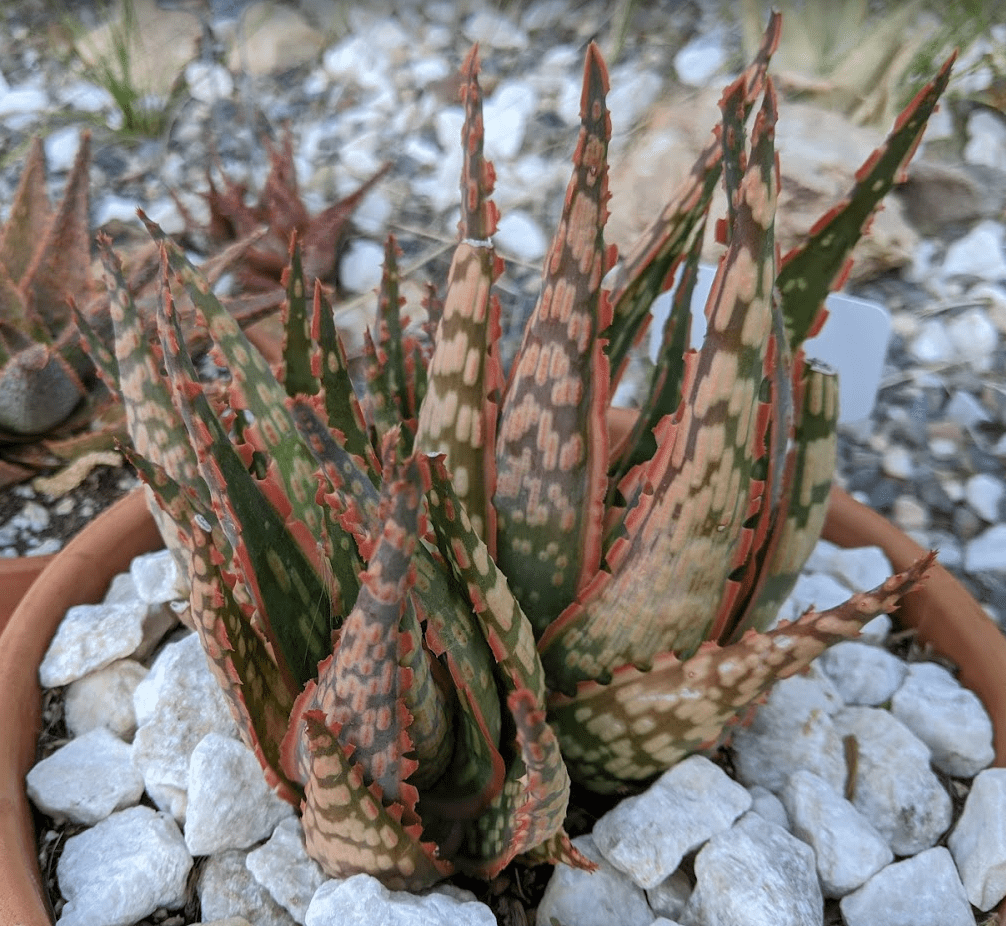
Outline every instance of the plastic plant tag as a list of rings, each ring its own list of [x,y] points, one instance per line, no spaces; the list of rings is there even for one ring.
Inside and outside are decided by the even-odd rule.
[[[840,293],[831,293],[827,299],[828,318],[820,333],[804,344],[807,357],[820,361],[836,369],[839,374],[839,420],[843,423],[859,422],[869,417],[873,409],[887,352],[891,329],[890,314],[881,304]],[[703,309],[715,276],[715,266],[700,265],[691,305],[693,315],[690,345],[700,347],[706,331],[706,321]],[[653,318],[649,332],[649,355],[655,361],[660,344],[662,329],[671,305],[672,289],[654,301],[651,311]]]

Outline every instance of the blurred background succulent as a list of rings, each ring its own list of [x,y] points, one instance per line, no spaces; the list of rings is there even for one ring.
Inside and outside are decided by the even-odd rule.
[[[503,267],[494,250],[493,168],[483,157],[482,101],[474,49],[463,66],[461,228],[430,360],[402,314],[395,241],[387,241],[376,328],[364,358],[368,394],[357,400],[323,287],[308,288],[296,235],[286,276],[285,345],[278,379],[177,246],[150,225],[162,248],[162,290],[153,345],[111,250],[104,255],[116,334],[115,357],[95,350],[95,361],[123,395],[136,465],[174,524],[166,537],[187,564],[193,621],[243,734],[277,791],[301,809],[308,851],[331,876],[367,871],[393,887],[421,888],[455,871],[491,877],[516,856],[586,865],[562,830],[572,780],[603,793],[642,784],[686,755],[715,746],[768,688],[896,602],[920,579],[931,559],[830,611],[769,627],[820,531],[835,459],[835,375],[804,359],[802,342],[824,322],[823,299],[847,270],[849,253],[910,156],[949,77],[949,62],[899,118],[885,145],[862,166],[850,194],[815,225],[805,243],[778,263],[773,232],[779,173],[773,145],[777,98],[766,70],[781,24],[774,14],[754,62],[722,95],[722,121],[684,186],[621,265],[603,241],[607,212],[608,74],[596,45],[586,51],[579,139],[560,223],[545,262],[542,291],[507,380],[499,360],[500,312],[492,288]],[[678,278],[674,307],[664,331],[662,353],[635,411],[612,409],[609,400],[649,319],[649,305]],[[689,305],[712,191],[723,179],[729,210],[718,226],[727,247],[706,307],[707,334],[700,350],[689,350]],[[191,299],[226,377],[204,387],[189,359],[175,301],[184,293]]]
[[[7,445],[34,441],[39,435],[51,434],[68,420],[86,396],[89,362],[78,346],[68,300],[69,296],[86,302],[91,289],[88,202],[89,135],[84,135],[60,205],[54,208],[47,195],[43,145],[37,138],[32,142],[10,212],[0,237],[0,444]]]
[[[85,132],[61,201],[55,208],[47,195],[44,145],[38,137],[32,141],[9,215],[0,235],[0,487],[91,453],[106,464],[116,439],[125,437],[123,411],[95,373],[70,311],[74,303],[98,339],[110,350],[114,337],[106,294],[92,265],[88,194],[91,136]],[[289,136],[280,151],[270,148],[272,168],[257,205],[244,204],[245,188],[226,179],[223,193],[209,182],[210,225],[202,230],[191,224],[184,240],[194,240],[205,257],[201,272],[213,285],[227,272],[234,278],[224,303],[244,327],[265,320],[281,306],[285,293],[280,281],[289,235],[295,231],[302,237],[309,286],[319,277],[333,296],[338,296],[335,271],[352,213],[378,177],[312,217],[297,192]],[[134,241],[123,254],[126,283],[152,336],[159,283],[158,246]],[[199,358],[210,343],[184,296],[179,306],[189,351]],[[268,352],[277,333],[268,326],[259,331],[255,342]]]

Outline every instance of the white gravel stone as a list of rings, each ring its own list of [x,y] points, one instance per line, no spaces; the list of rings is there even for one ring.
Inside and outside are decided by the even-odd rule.
[[[964,568],[966,572],[975,573],[986,571],[1006,572],[1006,524],[998,524],[989,528],[968,542],[965,548],[964,561]]]
[[[751,811],[758,814],[768,821],[790,831],[790,824],[785,807],[780,799],[765,787],[758,785],[753,785],[748,790],[752,797]]]
[[[991,417],[987,409],[971,394],[963,390],[955,390],[952,395],[944,410],[944,417],[966,428],[991,421]]]
[[[839,906],[847,926],[974,926],[975,920],[950,854],[944,847],[935,847],[883,869],[860,888],[842,899]]]
[[[884,837],[896,855],[911,855],[933,846],[950,825],[952,814],[950,797],[930,767],[930,753],[928,747],[886,710],[866,707],[849,707],[837,713],[834,720],[837,733],[843,737],[851,735],[856,738],[858,755],[853,804]]]
[[[970,477],[965,484],[965,497],[970,508],[987,522],[994,523],[998,521],[999,509],[1006,488],[1001,480],[985,473],[980,473]]]
[[[947,774],[956,777],[971,777],[991,764],[995,756],[992,723],[979,698],[971,691],[965,688],[943,667],[934,663],[923,662],[908,665],[906,679],[892,699],[891,713],[930,748],[933,766]]]
[[[955,358],[956,352],[955,347],[943,322],[938,319],[930,319],[922,323],[918,332],[909,342],[908,351],[913,358],[923,364],[938,364],[949,363]]]
[[[646,891],[646,897],[652,911],[666,922],[673,922],[681,915],[692,891],[692,884],[685,872],[679,869],[658,885]]]
[[[852,593],[871,589],[883,583],[893,572],[890,562],[881,548],[876,546],[846,549],[820,539],[805,566],[808,571],[826,572],[843,583]]]
[[[490,9],[483,9],[474,13],[465,20],[463,27],[464,34],[469,41],[478,43],[489,49],[512,50],[520,50],[528,47],[528,37],[525,31],[514,23],[509,17],[502,12]]]
[[[890,447],[884,452],[881,463],[882,470],[891,477],[904,480],[910,480],[914,474],[914,464],[911,450],[898,444]]]
[[[679,919],[684,926],[802,926],[820,926],[823,914],[823,900],[811,848],[781,828],[767,822],[757,814],[747,813],[730,829],[715,836],[700,850],[695,860],[696,887]]]
[[[113,812],[137,804],[143,792],[143,779],[132,766],[130,746],[102,726],[72,740],[38,763],[29,771],[26,780],[28,797],[44,812],[58,819],[64,818],[76,823],[92,825],[106,818]]]
[[[9,120],[5,117],[15,116],[34,115],[49,109],[49,98],[45,91],[37,87],[25,86],[8,87],[0,88],[0,118],[4,118],[8,125],[14,125],[19,124],[20,120]]]
[[[713,33],[696,38],[681,48],[675,56],[673,64],[679,80],[688,85],[698,87],[704,87],[724,65],[726,60],[726,53],[721,36]]]
[[[813,847],[824,896],[830,898],[842,897],[861,885],[878,871],[893,860],[893,854],[885,839],[855,807],[820,777],[802,769],[792,775],[783,793],[783,802],[790,820],[793,834]]]
[[[288,816],[279,822],[268,841],[260,847],[249,852],[246,861],[246,866],[260,884],[266,888],[272,897],[286,909],[298,924],[304,924],[308,907],[315,892],[327,878],[318,864],[307,855],[302,825],[299,819],[293,816]]]
[[[968,140],[964,150],[964,158],[967,162],[1001,169],[1006,160],[1006,126],[996,113],[977,108],[969,115],[967,126]]]
[[[39,668],[39,679],[42,687],[51,688],[65,685],[117,660],[133,656],[145,642],[148,621],[164,621],[160,615],[151,614],[145,603],[137,601],[132,603],[116,604],[78,605],[70,608],[56,632]]]
[[[234,91],[234,81],[229,71],[223,65],[196,60],[189,63],[186,67],[184,72],[186,81],[189,91],[193,98],[203,103],[211,104],[223,99],[229,99]]]
[[[237,740],[211,732],[202,739],[191,754],[188,778],[188,794],[184,833],[186,844],[192,856],[209,855],[226,849],[244,849],[270,836],[278,822],[293,813],[293,807],[273,794],[265,779],[261,766],[253,753],[242,743]]]
[[[473,899],[460,899],[448,890],[436,889],[424,895],[388,890],[376,879],[364,873],[346,879],[326,881],[317,891],[308,909],[305,921],[306,926],[329,926],[333,924],[378,923],[390,926],[436,926],[447,923],[463,926],[495,926],[496,920],[491,908]]]
[[[529,121],[533,118],[538,106],[537,94],[531,84],[522,80],[508,80],[501,83],[484,103],[483,109],[485,132],[485,152],[487,157],[496,161],[514,159],[522,148]]]
[[[799,576],[787,600],[787,605],[794,610],[796,617],[812,607],[821,612],[845,602],[850,596],[850,590],[837,579],[827,573],[804,573]]]
[[[556,865],[538,908],[537,923],[548,924],[554,919],[561,923],[582,926],[609,926],[614,923],[630,926],[650,926],[654,917],[643,890],[622,872],[610,864],[600,852],[591,835],[583,835],[572,840],[572,844],[588,858],[598,864],[598,869],[592,873],[560,863]],[[327,921],[317,920],[317,926],[325,926]],[[309,920],[306,926],[316,926]]]
[[[984,372],[990,369],[994,360],[994,353],[998,345],[999,333],[983,309],[974,308],[967,310],[947,323],[947,333],[953,345],[956,359],[967,362],[970,367],[978,372]]]
[[[177,563],[170,551],[166,549],[136,557],[131,563],[129,572],[140,600],[153,605],[166,603],[179,599],[183,593],[179,586],[179,579]]]
[[[135,689],[146,676],[148,670],[140,663],[129,658],[115,662],[72,683],[66,688],[64,698],[64,717],[68,730],[76,737],[96,728],[105,727],[117,736],[124,739],[131,738],[137,726],[133,700]]]
[[[133,741],[133,760],[144,779],[147,793],[159,808],[169,811],[180,822],[185,819],[190,758],[194,749],[207,734],[213,732],[236,738],[237,730],[223,694],[211,673],[197,635],[191,632],[180,640],[166,645],[155,661],[147,678],[137,686],[134,696],[134,707],[139,725]]]
[[[66,903],[56,926],[129,926],[161,908],[178,909],[184,904],[187,878],[193,863],[176,825],[170,817],[145,806],[137,806],[118,812],[91,828],[67,840],[57,866],[57,877]]]
[[[859,640],[872,645],[883,645],[889,636],[893,627],[893,623],[890,617],[885,614],[881,614],[866,624],[861,628]]]
[[[340,260],[339,271],[339,278],[343,286],[349,291],[359,293],[370,293],[380,284],[384,257],[384,249],[374,242],[362,239],[355,239],[350,241]]]
[[[758,784],[777,794],[782,790],[791,774],[802,767],[815,772],[841,792],[845,787],[846,767],[842,743],[831,716],[842,707],[842,702],[829,679],[819,674],[793,677],[776,683],[764,705],[759,708],[751,725],[734,733],[735,764],[739,779],[747,786]]]
[[[910,533],[926,530],[930,523],[930,516],[928,508],[916,499],[909,495],[900,495],[894,501],[892,508],[892,519],[903,530]]]
[[[726,829],[751,806],[752,798],[745,788],[729,778],[723,770],[704,757],[696,755],[688,758],[668,770],[644,793],[626,799],[598,820],[593,829],[593,841],[606,859],[644,889],[654,888],[676,870],[684,855],[706,842],[713,835]]]
[[[255,926],[294,926],[295,920],[269,893],[256,879],[246,865],[247,852],[240,850],[228,850],[209,857],[205,862],[200,872],[197,888],[203,920],[207,921],[236,917],[243,917]]]
[[[1006,278],[1006,258],[1004,258],[1004,230],[1001,223],[987,219],[980,222],[965,235],[952,243],[949,247],[940,272],[942,278],[947,279],[956,276],[978,277],[988,281],[999,281]]]
[[[819,665],[831,679],[846,704],[855,705],[878,706],[889,700],[904,680],[907,671],[905,663],[886,650],[869,644],[856,641],[844,641],[832,646],[819,657]]]
[[[990,910],[1006,896],[1006,768],[994,768],[980,772],[975,778],[966,800],[963,812],[948,840],[948,846],[960,873],[969,901],[984,912]]]
[[[523,211],[514,211],[509,213],[500,220],[494,239],[496,245],[503,256],[512,256],[524,262],[537,262],[544,256],[548,246],[548,241],[537,223]]]

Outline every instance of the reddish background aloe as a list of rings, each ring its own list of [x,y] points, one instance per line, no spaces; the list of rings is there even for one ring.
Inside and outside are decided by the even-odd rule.
[[[777,98],[766,72],[781,22],[774,16],[757,59],[723,94],[723,120],[683,189],[605,285],[616,255],[602,240],[607,201],[608,75],[595,45],[586,54],[580,135],[560,226],[546,260],[542,290],[506,384],[500,364],[492,168],[484,159],[477,52],[465,61],[461,234],[431,355],[401,317],[395,243],[388,242],[375,336],[365,358],[368,394],[358,402],[322,289],[308,293],[296,241],[287,275],[286,338],[281,375],[276,378],[180,251],[151,226],[164,251],[158,344],[149,343],[113,255],[106,253],[117,353],[97,360],[125,397],[136,463],[178,531],[170,537],[189,568],[195,624],[245,737],[278,790],[302,809],[309,851],[332,876],[368,870],[392,886],[422,887],[456,870],[489,877],[518,855],[583,864],[561,829],[572,778],[603,792],[646,780],[690,752],[709,747],[768,687],[897,602],[922,576],[929,560],[833,610],[766,630],[820,531],[835,456],[836,379],[803,358],[801,343],[823,322],[823,299],[843,275],[851,248],[910,155],[948,78],[949,63],[903,114],[884,146],[862,167],[850,196],[820,221],[797,251],[778,262],[773,230],[779,176],[773,145]],[[681,270],[660,360],[628,440],[610,439],[609,400],[656,297]],[[706,310],[708,333],[700,351],[688,351],[688,309],[711,192],[723,177],[730,211],[719,227],[727,247]],[[229,380],[201,385],[185,349],[172,293],[180,286],[197,307]]]

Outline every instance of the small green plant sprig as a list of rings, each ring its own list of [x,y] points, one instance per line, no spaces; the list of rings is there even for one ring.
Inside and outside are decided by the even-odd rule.
[[[145,339],[113,254],[104,254],[117,336],[115,356],[96,357],[125,400],[135,463],[173,523],[190,581],[193,621],[243,734],[276,790],[300,808],[308,851],[332,877],[368,871],[390,887],[420,889],[456,871],[490,877],[517,856],[588,866],[562,829],[571,779],[602,793],[643,783],[690,753],[714,746],[768,688],[896,602],[922,578],[931,557],[839,607],[767,629],[819,534],[835,460],[836,377],[803,358],[802,343],[823,321],[823,304],[875,208],[909,158],[948,79],[949,62],[901,115],[887,141],[859,170],[855,188],[779,263],[773,233],[779,174],[773,144],[777,99],[766,69],[781,26],[773,15],[756,60],[722,95],[722,121],[685,184],[605,286],[615,255],[602,239],[607,206],[608,77],[596,45],[586,51],[579,137],[559,228],[545,262],[542,292],[507,380],[498,357],[499,307],[491,289],[503,266],[494,251],[493,169],[484,157],[477,52],[465,61],[461,232],[431,355],[407,330],[401,311],[395,242],[388,240],[375,337],[367,349],[367,394],[358,400],[321,286],[305,290],[299,244],[290,249],[283,370],[277,379],[177,248],[150,226],[163,245],[163,285],[156,344]],[[628,428],[608,402],[655,298],[678,270],[681,274],[653,380]],[[722,179],[730,205],[720,228],[727,245],[705,312],[709,331],[700,350],[688,350],[689,305],[710,198]],[[186,291],[201,314],[228,379],[207,391],[188,361],[174,305],[175,291]]]

